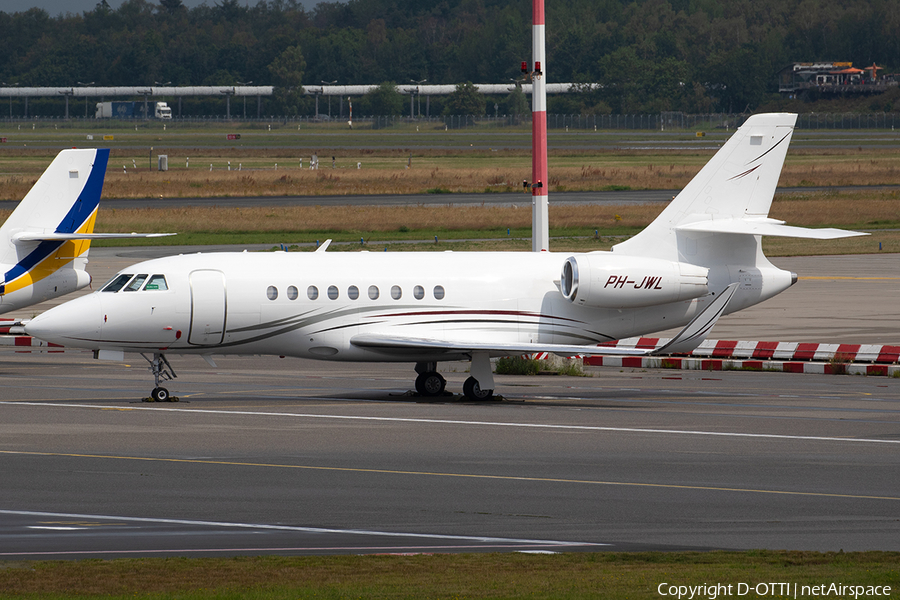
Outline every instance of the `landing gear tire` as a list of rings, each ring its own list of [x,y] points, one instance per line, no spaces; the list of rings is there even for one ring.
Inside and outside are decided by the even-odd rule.
[[[415,386],[417,391],[421,396],[432,397],[443,394],[446,384],[446,380],[437,372],[431,371],[420,374],[416,379]]]
[[[177,376],[165,356],[161,353],[154,353],[152,359],[141,352],[142,357],[147,360],[150,366],[150,370],[154,377],[155,386],[151,393],[150,398],[144,401],[159,402],[167,402],[178,401],[177,397],[173,400],[166,388],[160,386],[160,380],[172,380]]]
[[[464,395],[470,400],[475,401],[490,401],[493,397],[493,390],[482,390],[477,380],[470,376],[464,383],[463,388]]]
[[[169,391],[165,388],[161,387],[157,387],[152,390],[151,395],[151,399],[156,402],[168,402],[170,399]]]

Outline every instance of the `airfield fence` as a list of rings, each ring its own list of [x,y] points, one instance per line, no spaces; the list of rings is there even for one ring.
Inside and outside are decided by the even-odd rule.
[[[171,120],[162,121],[154,119],[96,119],[92,117],[0,117],[0,123],[7,123],[6,132],[29,129],[37,124],[50,125],[59,129],[75,128],[100,130],[112,127],[143,127],[161,125],[172,128],[235,124],[284,129],[295,128],[301,131],[307,128],[348,129],[348,117],[308,116],[243,118],[238,116],[210,115],[204,116],[175,117]],[[601,131],[730,131],[741,125],[750,115],[729,113],[689,114],[675,111],[657,114],[547,114],[548,130]],[[530,128],[531,113],[521,115],[496,115],[492,116],[452,115],[427,117],[391,116],[355,116],[351,124],[354,129],[368,130],[415,126],[423,130],[437,130]],[[797,130],[893,130],[900,125],[900,112],[882,113],[802,113],[798,115]]]

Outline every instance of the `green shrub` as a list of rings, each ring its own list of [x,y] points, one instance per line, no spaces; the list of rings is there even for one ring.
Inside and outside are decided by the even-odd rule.
[[[541,369],[541,361],[535,359],[518,356],[519,357],[506,357],[498,359],[495,366],[495,372],[498,374],[513,375],[537,375]]]

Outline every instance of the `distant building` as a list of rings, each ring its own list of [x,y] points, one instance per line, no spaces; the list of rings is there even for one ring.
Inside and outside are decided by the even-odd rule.
[[[797,62],[783,68],[778,74],[779,93],[794,94],[810,91],[828,94],[864,94],[881,93],[898,84],[894,75],[886,75],[880,72],[884,69],[875,65],[863,68],[855,68],[851,62]]]

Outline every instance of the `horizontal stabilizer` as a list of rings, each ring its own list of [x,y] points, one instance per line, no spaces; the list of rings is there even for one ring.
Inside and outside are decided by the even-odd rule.
[[[15,244],[35,242],[50,241],[85,240],[120,239],[129,239],[152,238],[176,235],[176,233],[68,233],[42,233],[20,232],[12,235],[12,242]]]
[[[676,231],[682,231],[773,236],[825,240],[867,235],[867,233],[831,228],[814,229],[785,225],[783,221],[772,219],[757,219],[736,218],[732,219],[716,219],[699,221],[676,226]]]

